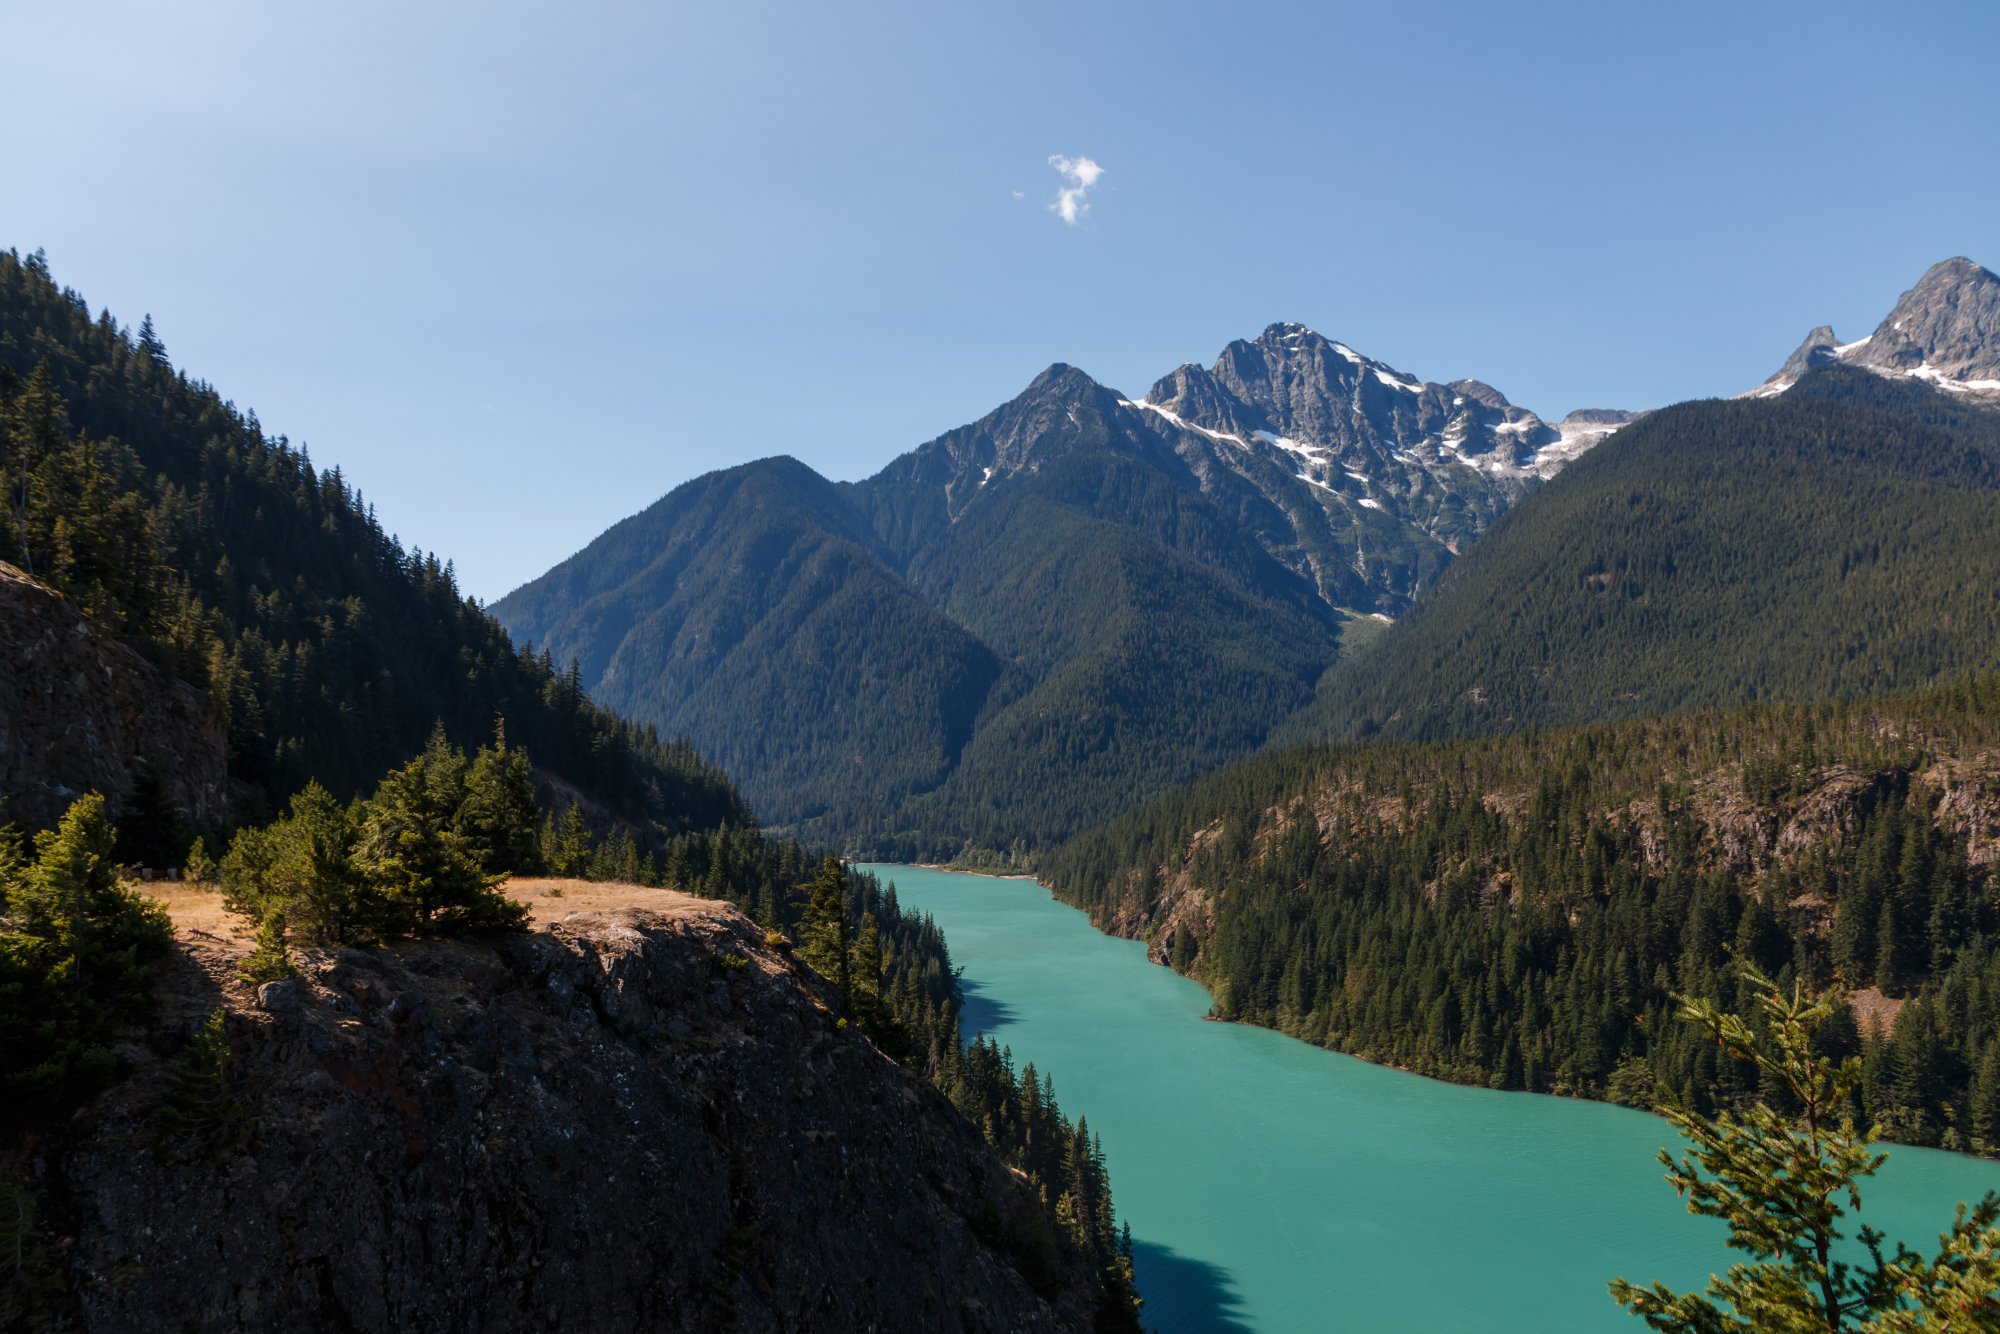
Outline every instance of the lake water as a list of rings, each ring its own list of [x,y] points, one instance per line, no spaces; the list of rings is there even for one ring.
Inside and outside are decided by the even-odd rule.
[[[1131,1226],[1147,1326],[1162,1331],[1496,1331],[1643,1330],[1605,1295],[1611,1276],[1694,1287],[1729,1262],[1722,1225],[1690,1216],[1664,1181],[1654,1153],[1677,1139],[1664,1120],[1622,1108],[1543,1096],[1462,1088],[1370,1065],[1259,1028],[1203,1022],[1210,998],[1200,986],[1146,960],[1141,944],[1104,936],[1033,882],[877,865],[907,906],[935,917],[964,976],[967,1033],[982,1028],[1053,1078],[1060,1105],[1102,1137],[1120,1215]],[[1898,1148],[1864,1195],[1867,1219],[1897,1238],[1929,1250],[1957,1200],[2000,1188],[2000,1164],[1932,1151]]]

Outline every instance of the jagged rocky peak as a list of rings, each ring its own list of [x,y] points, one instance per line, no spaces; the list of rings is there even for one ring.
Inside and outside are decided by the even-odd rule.
[[[1985,397],[2000,397],[2000,278],[1967,258],[1955,257],[1932,266],[1901,299],[1873,333],[1853,343],[1841,344],[1829,326],[1817,326],[1781,368],[1752,394],[1764,398],[1786,391],[1812,368],[1837,360],[1886,375],[1919,378],[1950,392]]]
[[[1497,411],[1503,412],[1514,406],[1500,391],[1481,381],[1470,379],[1461,379],[1450,383],[1446,386],[1454,396],[1473,400]]]
[[[1042,463],[1084,447],[1160,448],[1158,442],[1132,427],[1125,399],[1081,370],[1065,363],[1056,363],[1039,373],[1021,393],[976,421],[933,439],[884,469],[883,476],[925,481],[949,490],[952,513],[957,513],[979,489],[1018,471],[1038,469]]]
[[[1209,369],[1190,363],[1184,364],[1156,382],[1135,406],[1153,409],[1160,415],[1187,423],[1195,423],[1209,430],[1247,438],[1267,426],[1264,416],[1225,387]]]
[[[1837,337],[1830,326],[1820,325],[1810,331],[1800,346],[1782,366],[1778,375],[1794,381],[1808,370],[1837,358],[1839,348]]]
[[[1185,364],[1160,381],[1135,405],[1218,439],[1288,452],[1302,461],[1297,476],[1342,491],[1357,476],[1386,482],[1399,473],[1407,483],[1371,500],[1371,508],[1396,507],[1396,493],[1424,489],[1414,474],[1423,472],[1450,491],[1468,484],[1448,480],[1459,467],[1469,467],[1493,484],[1512,487],[1553,472],[1630,420],[1632,414],[1599,409],[1555,427],[1484,382],[1465,378],[1443,385],[1426,382],[1297,323],[1277,323],[1253,339],[1232,341],[1209,370]]]
[[[1963,381],[2000,380],[2000,277],[1968,259],[1956,256],[1931,267],[1911,290],[1905,293],[1890,314],[1868,339],[1854,347],[1850,359],[1859,364],[1931,378]]]

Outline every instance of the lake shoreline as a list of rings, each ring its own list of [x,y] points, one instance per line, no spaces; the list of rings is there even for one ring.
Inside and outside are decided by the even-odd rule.
[[[1319,1045],[1264,1025],[1211,1018],[1200,983],[1142,956],[1136,940],[1102,931],[1030,875],[997,876],[880,862],[864,868],[897,882],[903,906],[936,920],[962,978],[969,1026],[986,1032],[1055,1085],[1064,1106],[1101,1137],[1121,1217],[1131,1225],[1147,1324],[1164,1334],[1281,1334],[1338,1328],[1428,1328],[1513,1334],[1626,1329],[1633,1323],[1604,1294],[1613,1275],[1697,1287],[1729,1259],[1718,1229],[1691,1215],[1661,1180],[1657,1154],[1675,1135],[1659,1116],[1597,1100],[1453,1083]],[[1955,1203],[2000,1184],[1992,1161],[1892,1145],[1891,1160],[1867,1190],[1863,1218],[1901,1241],[1934,1236]],[[1460,1260],[1443,1271],[1432,1262],[1441,1246]]]

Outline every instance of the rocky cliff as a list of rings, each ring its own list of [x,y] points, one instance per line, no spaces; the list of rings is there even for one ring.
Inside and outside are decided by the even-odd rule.
[[[51,825],[78,794],[97,790],[118,803],[130,792],[139,760],[151,758],[183,813],[204,822],[221,817],[226,798],[226,727],[222,710],[202,692],[159,671],[136,652],[93,625],[71,601],[11,565],[0,563],[0,642],[8,658],[8,670],[0,675],[0,820],[34,827]]]
[[[1044,1278],[1040,1297],[1010,1259],[1033,1250],[1045,1222],[1027,1180],[999,1161],[948,1101],[834,1020],[826,986],[732,907],[662,891],[630,889],[621,905],[599,887],[582,911],[490,943],[424,943],[308,956],[299,979],[252,991],[234,979],[244,945],[214,932],[215,911],[176,912],[181,943],[162,983],[161,1020],[135,1076],[92,1107],[59,1171],[71,1223],[70,1278],[84,1329],[1053,1330],[1088,1326],[1082,1283]],[[226,1013],[234,1146],[159,1128],[185,1040],[219,1005]]]
[[[1965,257],[1955,257],[1931,266],[1870,334],[1850,343],[1841,344],[1830,326],[1816,326],[1781,368],[1752,394],[1769,397],[1786,391],[1811,369],[1833,361],[1850,363],[1892,378],[1908,377],[1922,380],[1948,392],[1982,401],[2000,401],[2000,277]]]

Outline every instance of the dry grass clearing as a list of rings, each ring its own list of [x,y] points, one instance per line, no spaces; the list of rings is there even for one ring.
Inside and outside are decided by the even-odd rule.
[[[598,882],[580,879],[544,877],[512,877],[500,887],[506,897],[524,903],[530,908],[532,925],[540,928],[571,913],[633,908],[669,913],[695,909],[712,912],[718,905],[674,891],[619,882]]]
[[[571,913],[636,908],[671,914],[691,910],[713,911],[715,905],[671,891],[623,883],[546,877],[512,877],[500,887],[505,895],[529,906],[533,927],[546,926]],[[239,943],[247,948],[255,934],[254,925],[223,910],[220,887],[214,884],[152,882],[135,886],[143,895],[165,904],[177,935],[185,940],[199,938],[214,943]]]
[[[132,886],[144,897],[160,902],[167,908],[176,935],[184,940],[199,936],[214,942],[240,942],[247,947],[254,936],[255,925],[224,910],[220,886],[214,883],[156,881]]]

